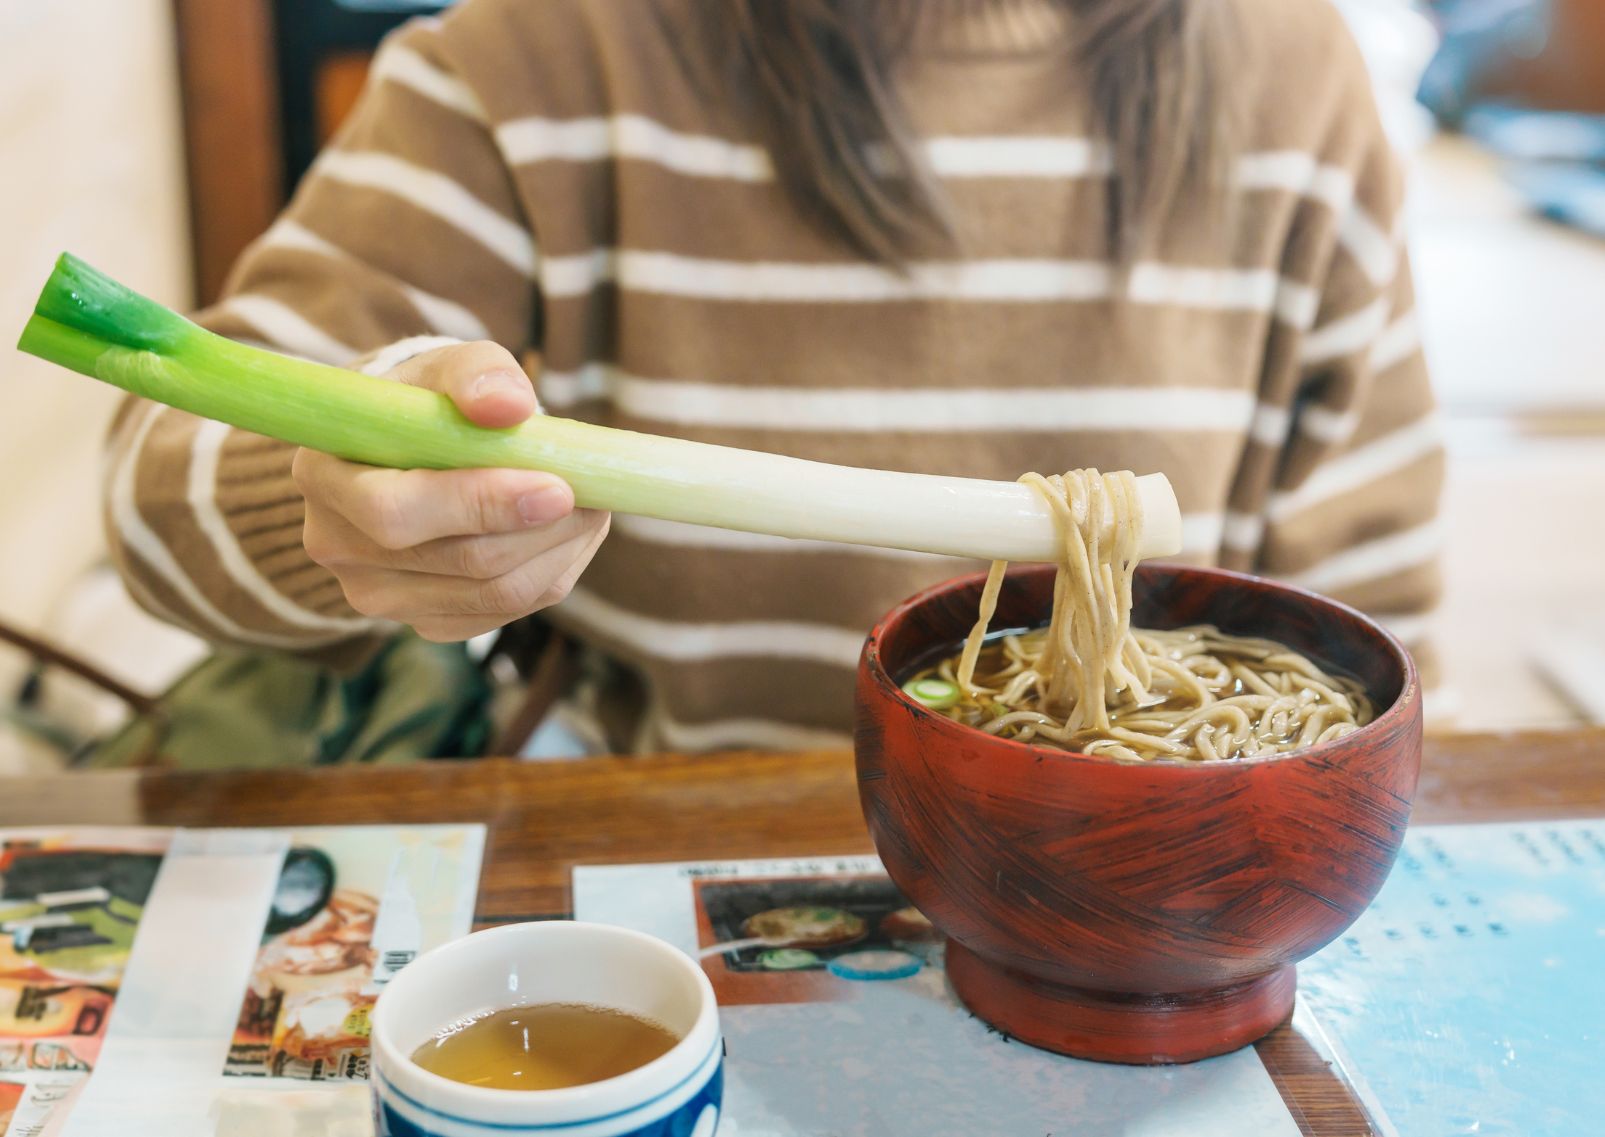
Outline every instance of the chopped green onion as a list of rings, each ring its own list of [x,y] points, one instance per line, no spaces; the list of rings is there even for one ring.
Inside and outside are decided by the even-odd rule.
[[[914,700],[933,710],[944,710],[952,707],[959,702],[961,695],[959,688],[954,684],[945,680],[934,678],[922,678],[908,681],[902,689]]]
[[[397,468],[511,467],[548,471],[569,481],[580,506],[776,536],[895,548],[984,559],[1055,560],[1057,537],[1047,504],[1022,484],[850,468],[614,429],[541,415],[513,428],[489,429],[471,424],[443,394],[250,347],[213,334],[64,253],[46,284],[18,345],[21,349],[143,397],[245,430],[362,463]],[[1143,556],[1171,555],[1180,549],[1179,515],[1173,491],[1162,474],[1138,478],[1145,518]]]

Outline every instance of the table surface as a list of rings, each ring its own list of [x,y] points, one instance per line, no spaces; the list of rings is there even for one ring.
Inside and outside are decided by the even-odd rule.
[[[782,755],[738,754],[698,757],[605,758],[573,762],[440,761],[408,767],[224,773],[114,772],[0,779],[0,827],[64,824],[191,826],[285,826],[376,823],[483,822],[490,828],[475,920],[481,925],[568,915],[574,865],[845,854],[872,851],[859,808],[851,754],[832,751]],[[1419,823],[1458,823],[1605,816],[1605,728],[1428,737],[1413,821]],[[1347,1089],[1303,1037],[1285,1025],[1256,1046],[1304,1133],[1310,1137],[1358,1137],[1372,1132]]]

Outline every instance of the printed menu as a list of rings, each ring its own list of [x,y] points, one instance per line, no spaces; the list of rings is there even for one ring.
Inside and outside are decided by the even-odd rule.
[[[826,1133],[852,1137],[1040,1137],[1045,1133],[1089,1137],[1298,1137],[1298,1127],[1253,1048],[1189,1066],[1145,1068],[1106,1065],[1068,1059],[1015,1042],[974,1018],[954,999],[945,980],[941,941],[925,918],[901,895],[876,858],[847,858],[585,867],[574,870],[575,918],[629,926],[658,936],[701,958],[719,999],[727,1049],[721,1137],[799,1137]]]
[[[80,832],[67,831],[0,839],[0,1077],[80,1074],[91,1069],[96,1061],[138,925],[168,842],[167,832],[129,829]],[[0,1084],[0,1117],[21,1100],[15,1081]]]
[[[466,834],[435,830],[362,828],[309,830],[293,833],[277,895],[301,902],[302,912],[273,908],[243,997],[224,1072],[235,1076],[292,1078],[309,1082],[367,1077],[369,1013],[387,981],[426,948],[467,932],[471,918],[472,893],[461,894],[462,873],[450,864]]]
[[[282,1132],[290,1112],[347,1128],[366,1117],[365,1093],[351,1084],[367,1077],[369,1011],[385,983],[420,952],[470,931],[484,837],[481,825],[327,827],[288,831],[83,829],[0,831],[0,1137],[112,1132],[129,1135]],[[149,1094],[153,1082],[172,1092]]]
[[[1378,898],[1345,935],[1300,967],[1300,997],[1357,1089],[1365,1095],[1385,1137],[1596,1137],[1605,1119],[1605,822],[1420,827],[1408,834],[1401,855]]]

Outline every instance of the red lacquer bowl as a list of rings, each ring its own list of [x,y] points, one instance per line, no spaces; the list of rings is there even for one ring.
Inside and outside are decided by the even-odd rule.
[[[899,888],[949,937],[947,971],[957,994],[978,1017],[1017,1039],[1067,1055],[1125,1063],[1185,1062],[1220,1054],[1257,1040],[1291,1014],[1295,964],[1336,938],[1378,892],[1402,842],[1418,777],[1421,729],[1420,686],[1409,654],[1381,627],[1344,605],[1286,585],[1218,570],[1143,565],[1137,572],[1134,624],[1161,628],[1210,622],[1228,632],[1272,637],[1361,678],[1381,713],[1371,724],[1343,738],[1280,757],[1209,763],[1124,763],[994,738],[923,708],[900,691],[899,679],[962,639],[975,619],[983,577],[967,576],[929,589],[896,608],[868,637],[858,672],[855,748],[862,806],[878,852]],[[1009,573],[992,628],[1037,626],[1049,612],[1054,570],[1042,565]]]

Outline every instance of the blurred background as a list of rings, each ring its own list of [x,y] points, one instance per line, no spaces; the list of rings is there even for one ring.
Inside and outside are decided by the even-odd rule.
[[[107,729],[125,713],[124,703],[39,665],[53,644],[65,645],[137,692],[158,693],[205,653],[198,642],[139,613],[105,564],[99,517],[99,449],[116,392],[64,376],[10,348],[56,253],[67,247],[172,306],[187,307],[212,297],[237,252],[264,228],[361,89],[370,51],[391,26],[440,5],[394,0],[57,0],[0,4],[0,370],[0,623],[33,650],[0,643],[0,773],[53,763],[65,723],[86,734]],[[1444,411],[1451,456],[1444,525],[1446,597],[1434,620],[1447,682],[1429,708],[1429,729],[1495,729],[1605,722],[1605,169],[1605,3],[1595,0],[1338,0],[1370,61],[1389,132],[1413,165],[1410,234],[1427,356]]]

